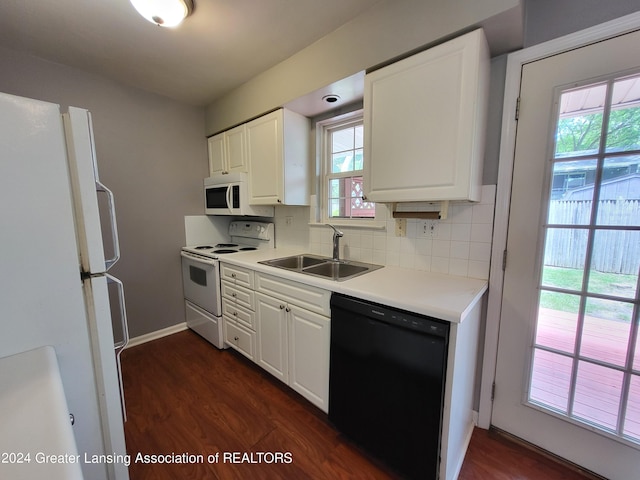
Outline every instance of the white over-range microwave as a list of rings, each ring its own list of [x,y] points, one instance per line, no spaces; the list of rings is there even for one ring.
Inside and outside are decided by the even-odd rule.
[[[274,217],[274,208],[269,206],[249,205],[248,180],[246,173],[233,173],[228,174],[205,178],[204,182],[205,214],[210,215],[218,215],[257,216]]]

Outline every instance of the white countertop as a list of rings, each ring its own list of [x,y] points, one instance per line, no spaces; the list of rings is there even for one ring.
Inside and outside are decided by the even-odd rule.
[[[78,454],[62,384],[55,352],[52,347],[46,346],[0,359],[0,454],[8,456],[0,459],[0,478],[16,480],[25,479],[72,480],[83,479],[80,464],[81,458]]]
[[[267,249],[240,253],[221,257],[220,261],[266,273],[332,291],[456,323],[461,323],[487,290],[488,284],[486,280],[468,278],[389,266],[343,281],[335,281],[257,263],[261,261],[309,252],[296,249]]]

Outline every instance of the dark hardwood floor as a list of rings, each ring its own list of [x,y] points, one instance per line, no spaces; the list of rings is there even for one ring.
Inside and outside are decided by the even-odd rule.
[[[130,476],[132,480],[265,479],[394,479],[398,477],[362,452],[331,427],[326,415],[287,387],[235,352],[218,350],[189,330],[125,350],[121,358],[128,416],[125,428],[128,451],[132,458]],[[459,480],[492,479],[556,479],[575,480],[589,478],[548,458],[492,432],[475,429]],[[159,458],[136,462],[140,455],[173,455],[174,463],[159,463]]]

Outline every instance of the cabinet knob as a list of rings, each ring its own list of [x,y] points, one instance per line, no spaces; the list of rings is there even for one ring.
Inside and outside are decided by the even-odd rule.
[[[232,273],[231,276],[232,278],[236,278],[236,274],[234,273]]]
[[[288,307],[286,308],[285,309],[286,312],[290,312],[292,310]]]
[[[234,341],[238,341],[239,339],[238,335],[237,337],[236,335],[234,338]]]
[[[237,297],[237,293],[233,292],[232,295],[232,297]]]
[[[232,315],[237,317],[238,315],[237,311],[235,311],[232,313],[234,314]]]
[[[280,310],[281,309],[285,309],[285,305],[281,305],[283,304],[279,305]]]

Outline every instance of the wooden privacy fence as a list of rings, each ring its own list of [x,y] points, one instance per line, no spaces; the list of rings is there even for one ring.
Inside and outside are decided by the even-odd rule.
[[[640,200],[606,200],[598,202],[596,226],[620,226],[620,230],[596,229],[591,268],[600,272],[638,275],[638,270],[640,263],[640,231],[625,229],[626,226],[640,226]],[[571,268],[584,268],[588,234],[587,228],[576,228],[576,226],[587,226],[590,222],[592,201],[571,201],[555,200],[550,203],[549,224],[566,225],[570,228],[550,228],[547,232],[544,265]]]

